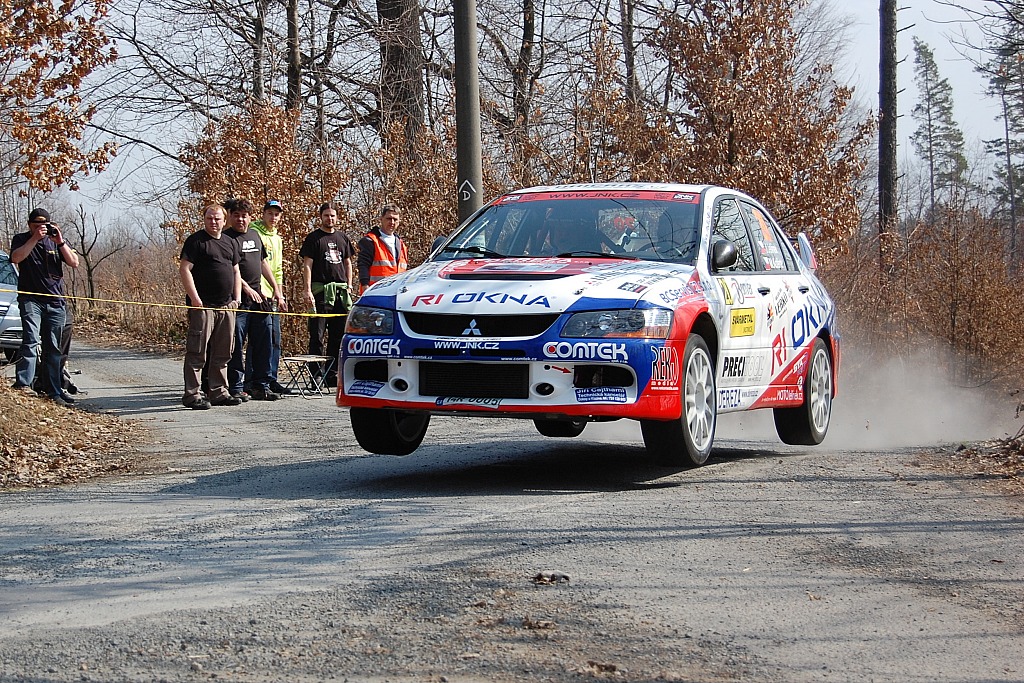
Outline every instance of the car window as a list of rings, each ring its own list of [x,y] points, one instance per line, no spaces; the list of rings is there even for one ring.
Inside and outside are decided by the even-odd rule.
[[[760,254],[762,263],[765,270],[775,272],[787,270],[793,270],[792,263],[787,267],[783,249],[771,221],[758,207],[746,202],[741,202],[741,206],[747,218],[754,241],[756,251]]]
[[[753,254],[753,249],[737,203],[734,199],[722,199],[716,204],[713,215],[713,232],[712,242],[722,238],[730,240],[737,246],[738,256],[736,263],[722,271],[724,272],[753,271],[757,269]]]
[[[552,256],[563,254],[604,254],[692,264],[698,251],[700,231],[700,197],[690,194],[667,200],[656,197],[588,197],[560,198],[539,194],[518,197],[492,205],[461,229],[437,256],[441,260],[482,257],[486,258]]]
[[[14,267],[11,263],[8,255],[0,255],[0,283],[7,285],[17,285],[18,281],[18,277]]]

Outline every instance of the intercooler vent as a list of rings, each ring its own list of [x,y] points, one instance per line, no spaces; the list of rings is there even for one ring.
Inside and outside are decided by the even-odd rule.
[[[364,380],[384,382],[388,382],[388,370],[387,361],[383,359],[356,362],[353,370],[355,380]]]
[[[529,366],[524,364],[427,362],[419,362],[419,391],[422,396],[448,396],[472,398],[513,398],[524,399],[529,397]]]

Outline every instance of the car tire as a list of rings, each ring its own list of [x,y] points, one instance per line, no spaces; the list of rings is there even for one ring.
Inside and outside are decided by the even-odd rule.
[[[717,420],[717,397],[715,381],[715,371],[707,345],[701,336],[692,333],[688,338],[683,358],[681,384],[681,415],[679,419],[669,421],[651,420],[641,420],[641,430],[646,448],[659,464],[670,466],[696,467],[705,463],[711,452]]]
[[[15,361],[16,356],[18,352],[18,349],[6,348],[2,349],[6,363],[11,363]]]
[[[582,421],[555,419],[535,419],[534,423],[537,430],[541,435],[548,437],[555,437],[570,438],[578,436],[583,432],[587,424],[587,421]]]
[[[362,408],[352,407],[349,412],[352,428],[358,443],[366,451],[377,454],[402,456],[410,454],[419,447],[426,433],[430,418],[430,413],[403,411],[388,409]]]
[[[774,419],[778,436],[784,443],[794,445],[816,445],[821,443],[825,436],[830,420],[832,396],[832,361],[825,343],[821,338],[815,338],[811,348],[808,368],[804,380],[804,404],[798,407],[774,409]]]

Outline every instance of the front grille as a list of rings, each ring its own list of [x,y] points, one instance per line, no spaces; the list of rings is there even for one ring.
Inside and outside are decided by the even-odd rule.
[[[535,337],[547,330],[558,318],[560,314],[516,315],[478,315],[436,314],[405,312],[403,316],[406,324],[410,330],[416,334],[428,336],[459,337]]]
[[[419,363],[419,391],[421,396],[448,396],[470,398],[529,398],[529,367],[525,364],[425,362]]]

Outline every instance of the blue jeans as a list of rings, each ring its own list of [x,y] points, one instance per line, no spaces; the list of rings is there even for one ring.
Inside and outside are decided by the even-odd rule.
[[[278,382],[280,361],[282,353],[282,340],[281,315],[271,314],[271,342],[269,382]],[[252,390],[255,377],[253,366],[253,353],[251,345],[246,351],[245,362],[245,391]]]
[[[23,333],[19,359],[17,365],[15,386],[32,386],[36,373],[36,366],[41,342],[46,363],[44,390],[50,397],[62,395],[60,336],[63,329],[66,315],[64,306],[57,303],[55,298],[52,302],[42,302],[34,300],[19,300]]]
[[[248,337],[249,355],[252,365],[252,373],[250,385],[252,389],[268,389],[271,378],[272,316],[266,313],[249,310],[237,312],[235,320],[235,346],[228,368],[228,385],[230,393],[235,394],[243,391],[245,384],[245,359],[247,354],[243,349],[244,342]]]

